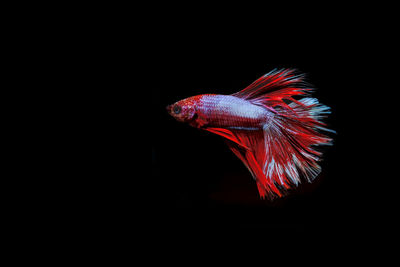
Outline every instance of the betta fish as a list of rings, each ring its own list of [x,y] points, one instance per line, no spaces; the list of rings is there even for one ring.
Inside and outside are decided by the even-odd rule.
[[[304,75],[292,69],[275,69],[261,77],[244,89],[231,95],[211,94],[203,94],[190,97],[179,101],[167,107],[168,113],[178,121],[186,123],[192,126],[224,137],[229,148],[245,165],[256,182],[260,197],[272,199],[286,195],[289,190],[297,186],[303,181],[312,182],[321,171],[317,161],[321,160],[322,152],[316,150],[316,146],[332,144],[332,138],[326,135],[326,132],[336,133],[328,128],[321,120],[330,113],[330,108],[310,96],[314,89],[305,81]]]

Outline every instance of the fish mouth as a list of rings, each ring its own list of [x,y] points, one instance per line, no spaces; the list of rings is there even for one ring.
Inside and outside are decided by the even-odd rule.
[[[173,110],[174,104],[170,105],[169,105],[164,108],[166,109],[168,114],[171,116],[175,118],[175,114]]]

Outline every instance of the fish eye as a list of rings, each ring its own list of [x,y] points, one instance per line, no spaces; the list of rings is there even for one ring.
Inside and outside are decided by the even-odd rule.
[[[173,109],[173,111],[175,114],[179,114],[181,111],[181,107],[177,105],[175,105]]]

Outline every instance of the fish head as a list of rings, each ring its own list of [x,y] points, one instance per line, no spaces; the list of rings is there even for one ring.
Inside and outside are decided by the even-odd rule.
[[[195,103],[189,99],[185,99],[172,104],[167,106],[166,108],[169,114],[173,117],[178,121],[183,122],[187,122],[192,120],[195,116],[196,112]]]

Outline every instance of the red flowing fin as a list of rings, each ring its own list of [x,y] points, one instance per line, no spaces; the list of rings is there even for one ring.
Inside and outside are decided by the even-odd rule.
[[[228,146],[235,155],[242,161],[256,181],[257,185],[257,188],[259,192],[260,197],[263,199],[267,196],[271,196],[266,192],[268,192],[265,186],[262,185],[262,183],[257,181],[258,179],[256,175],[254,174],[256,173],[260,176],[261,169],[258,166],[257,170],[259,171],[253,171],[252,167],[249,166],[256,166],[254,162],[252,164],[248,161],[253,159],[245,156],[247,152],[243,150],[238,146],[235,144],[231,142],[227,142]],[[264,175],[261,175],[260,179],[264,179]]]
[[[237,157],[243,162],[250,172],[257,183],[257,187],[261,198],[266,198],[272,199],[275,197],[281,197],[283,194],[282,190],[279,189],[272,179],[267,179],[262,167],[268,156],[266,152],[265,142],[263,130],[259,131],[254,131],[250,132],[236,131],[232,132],[244,145],[239,145],[233,142],[228,142],[228,146]],[[249,147],[249,149],[245,149],[245,147]]]
[[[322,153],[315,148],[320,145],[331,145],[332,139],[321,132],[325,131],[335,133],[335,131],[324,128],[325,124],[320,121],[325,115],[330,113],[329,107],[320,104],[316,98],[304,98],[296,102],[289,103],[290,110],[282,106],[277,108],[278,114],[275,114],[269,123],[264,126],[266,153],[269,155],[264,163],[263,170],[267,178],[272,180],[285,190],[298,185],[304,179],[311,183],[319,173],[321,169],[318,163],[321,159]]]
[[[304,80],[304,74],[298,74],[294,69],[286,69],[276,70],[276,69],[261,77],[244,89],[231,95],[248,100],[255,104],[264,106],[271,110],[276,106],[283,106],[288,109],[290,109],[287,105],[284,100],[292,102],[296,102],[293,96],[305,95],[311,92],[312,90]]]

